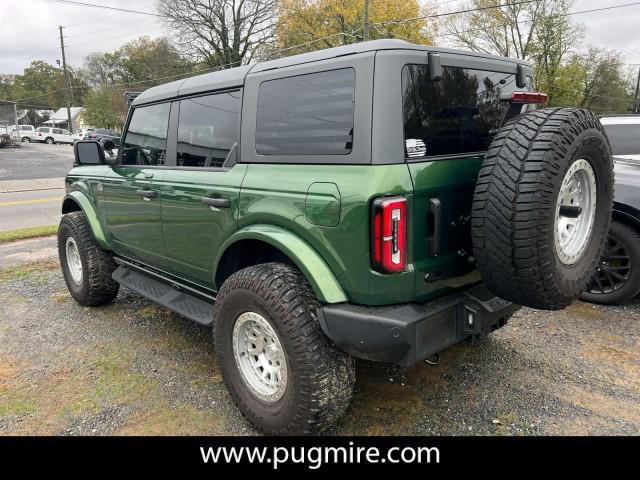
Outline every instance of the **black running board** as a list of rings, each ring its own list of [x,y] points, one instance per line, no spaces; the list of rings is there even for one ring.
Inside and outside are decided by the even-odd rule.
[[[207,326],[213,324],[213,297],[201,298],[195,294],[188,291],[184,288],[158,275],[154,275],[132,265],[120,261],[120,266],[113,272],[112,277],[117,282],[155,302],[170,309],[183,316],[197,323]]]

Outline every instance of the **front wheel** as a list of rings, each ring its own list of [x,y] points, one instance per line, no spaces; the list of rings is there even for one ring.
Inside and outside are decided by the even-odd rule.
[[[23,137],[21,141],[24,143],[31,143],[31,139],[28,137]]]
[[[50,137],[48,137],[47,139],[46,137],[45,143],[50,145],[55,143],[54,139]]]
[[[95,240],[89,224],[83,212],[73,212],[62,216],[58,232],[58,247],[59,257],[65,281],[72,297],[80,304],[84,306],[98,306],[109,302],[116,297],[119,289],[119,284],[113,280],[111,276],[116,266],[111,253],[101,248]]]
[[[616,304],[628,301],[640,292],[640,233],[629,226],[614,220],[611,224],[603,254],[587,288],[581,295],[582,299],[591,302],[605,304]]]
[[[278,263],[268,263],[247,268],[234,274],[225,281],[219,293],[214,309],[214,336],[217,360],[225,383],[236,404],[251,423],[268,434],[285,435],[317,433],[333,426],[346,410],[352,394],[355,377],[354,361],[349,355],[336,349],[320,329],[315,311],[319,305],[303,275],[293,267]]]

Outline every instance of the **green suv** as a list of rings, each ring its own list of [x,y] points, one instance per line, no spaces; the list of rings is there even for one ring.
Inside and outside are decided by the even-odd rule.
[[[235,404],[253,424],[271,435],[321,432],[336,423],[348,406],[355,380],[354,358],[411,366],[462,340],[478,337],[504,325],[521,305],[543,309],[563,309],[584,289],[601,254],[611,212],[613,174],[609,144],[597,117],[582,109],[535,109],[534,104],[546,102],[546,95],[531,92],[531,69],[517,60],[421,46],[393,40],[380,40],[315,52],[197,76],[155,87],[140,94],[132,103],[117,155],[106,157],[96,141],[75,143],[76,165],[68,174],[58,238],[60,261],[70,293],[83,306],[97,306],[113,300],[121,284],[201,324],[212,327],[217,361]]]

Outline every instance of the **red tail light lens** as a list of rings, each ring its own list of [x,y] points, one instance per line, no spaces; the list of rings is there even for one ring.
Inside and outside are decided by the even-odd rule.
[[[405,270],[406,266],[406,246],[407,242],[406,227],[406,199],[402,197],[387,197],[376,199],[372,204],[372,240],[371,244],[372,266],[375,270],[385,273],[393,273]]]
[[[517,91],[512,93],[511,99],[511,103],[534,104],[546,104],[548,100],[548,95],[544,93],[532,92],[527,92]]]

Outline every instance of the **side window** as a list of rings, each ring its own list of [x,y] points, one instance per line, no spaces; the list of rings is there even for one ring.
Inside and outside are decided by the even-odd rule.
[[[164,165],[165,161],[170,103],[163,103],[154,105],[139,107],[134,110],[126,134],[122,150],[122,165]]]
[[[430,80],[427,65],[406,65],[402,71],[405,155],[409,158],[482,152],[486,151],[491,138],[491,131],[498,127],[504,112],[505,106],[499,99],[501,94],[510,93],[516,89],[516,81],[515,74],[467,69],[455,67],[444,67],[442,79],[436,82]]]
[[[351,68],[341,69],[266,81],[260,84],[258,95],[256,130],[256,153],[263,155],[345,155],[351,152],[353,145],[354,106],[355,90],[355,71]]]
[[[228,92],[184,99],[180,101],[177,143],[177,165],[193,167],[221,167],[230,155],[235,155],[238,139],[240,104],[241,95],[239,91]]]
[[[58,129],[54,128],[53,130],[52,128],[52,133],[55,134],[61,134],[64,132],[60,129]]]
[[[71,135],[71,133],[67,130],[62,130],[62,133],[66,135]]]
[[[640,124],[605,124],[604,127],[611,145],[613,155],[636,155],[640,154],[640,146],[638,143],[638,138],[640,138]]]

